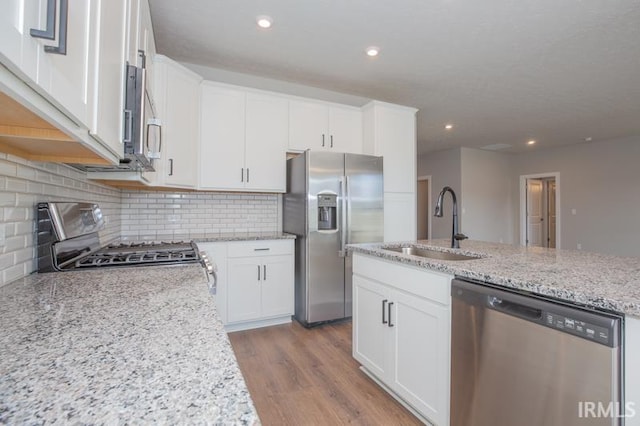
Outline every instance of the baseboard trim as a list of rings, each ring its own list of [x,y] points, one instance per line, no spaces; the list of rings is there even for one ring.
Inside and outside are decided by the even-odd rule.
[[[267,319],[250,321],[243,322],[230,324],[225,325],[225,329],[227,333],[252,329],[265,327],[289,323],[292,321],[292,315],[286,316]]]

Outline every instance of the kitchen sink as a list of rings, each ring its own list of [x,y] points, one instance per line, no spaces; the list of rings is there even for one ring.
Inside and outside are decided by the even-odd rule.
[[[386,248],[384,247],[381,249],[409,255],[434,259],[440,260],[459,261],[480,259],[481,257],[477,256],[473,256],[450,252],[440,251],[431,249],[409,246],[405,247],[392,247]]]

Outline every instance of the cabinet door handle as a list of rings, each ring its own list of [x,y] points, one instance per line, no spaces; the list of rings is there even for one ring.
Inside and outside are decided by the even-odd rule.
[[[383,300],[382,301],[382,324],[387,324],[387,320],[385,318],[385,308],[388,301],[389,300],[385,299]]]
[[[330,138],[330,147],[333,148],[333,135],[331,135]]]
[[[267,280],[267,278],[266,265],[263,265],[263,279],[266,280]]]
[[[132,111],[125,108],[124,113],[125,131],[125,135],[123,139],[123,142],[128,143],[132,141],[133,121]]]
[[[60,0],[59,16],[59,22],[60,24],[58,34],[58,46],[44,46],[44,51],[47,53],[51,53],[55,54],[66,55],[67,51],[67,32],[68,10],[68,0]],[[49,6],[48,11],[49,13]]]
[[[394,325],[391,321],[391,317],[392,313],[391,312],[391,308],[394,303],[395,302],[389,302],[388,307],[388,327],[393,327]]]
[[[170,168],[169,172],[169,176],[173,176],[173,169],[174,161],[173,159],[169,159],[169,164]]]
[[[244,182],[244,168],[241,168],[241,182]]]
[[[251,181],[250,180],[250,170],[251,169],[247,168],[247,182]]]
[[[261,276],[260,265],[257,265],[258,277],[258,281],[260,281],[261,280]]]
[[[47,5],[47,10],[46,25],[45,30],[39,30],[34,28],[30,29],[30,35],[35,38],[41,38],[51,40],[55,39],[55,27],[56,21],[55,17],[56,13],[56,0],[48,0]]]
[[[325,134],[322,134],[322,147],[325,147]]]

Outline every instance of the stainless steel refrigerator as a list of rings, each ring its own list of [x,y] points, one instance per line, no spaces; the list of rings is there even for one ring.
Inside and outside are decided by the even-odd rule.
[[[295,246],[295,318],[308,327],[319,323],[352,316],[352,258],[346,253],[345,245],[352,243],[383,242],[383,157],[340,153],[307,151],[300,155],[287,161],[287,192],[284,197],[284,231],[297,235]]]

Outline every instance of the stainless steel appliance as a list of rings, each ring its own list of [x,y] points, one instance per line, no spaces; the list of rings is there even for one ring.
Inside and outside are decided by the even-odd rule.
[[[202,263],[211,275],[214,271],[207,262],[206,256],[201,255],[196,244],[192,242],[128,242],[101,246],[98,233],[104,225],[102,213],[98,205],[90,203],[62,202],[50,202],[37,204],[37,268],[38,272],[49,272],[101,267],[112,267],[158,265],[171,265],[187,263]]]
[[[617,414],[624,413],[621,372],[621,316],[582,309],[539,297],[517,293],[456,279],[452,283],[452,306],[451,422],[452,426],[537,425],[618,425],[622,421]]]
[[[346,253],[345,245],[351,243],[379,242],[383,240],[383,161],[381,157],[338,153],[308,151],[287,161],[287,192],[284,197],[284,231],[297,235],[295,250],[295,318],[306,326],[323,322],[352,316],[352,258]]]

